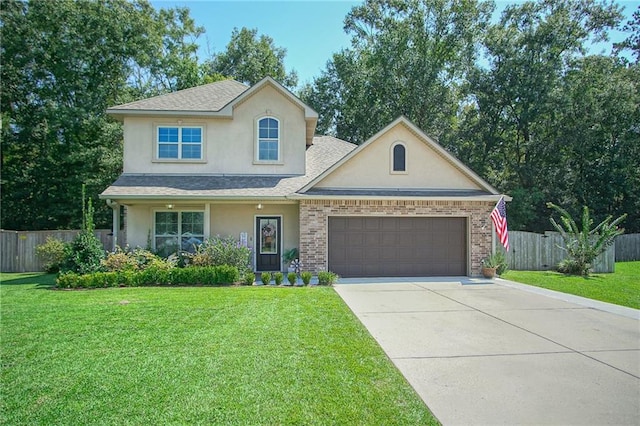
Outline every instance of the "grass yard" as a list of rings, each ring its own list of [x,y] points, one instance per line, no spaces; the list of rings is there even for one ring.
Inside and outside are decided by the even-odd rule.
[[[550,271],[509,271],[501,277],[509,280],[580,296],[633,308],[640,309],[640,261],[634,262],[619,262],[615,264],[615,272],[610,274],[593,274],[588,277],[569,276]]]
[[[1,384],[0,423],[5,424],[323,424],[438,424],[424,404],[332,288],[202,287],[180,288],[123,288],[81,291],[52,291],[53,275],[36,274],[3,274],[0,288],[1,314]]]

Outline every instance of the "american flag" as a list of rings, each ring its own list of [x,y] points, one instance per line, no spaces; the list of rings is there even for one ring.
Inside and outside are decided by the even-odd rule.
[[[506,210],[506,205],[503,197],[502,196],[496,205],[490,215],[496,230],[496,232],[502,245],[504,246],[507,251],[509,251],[509,242],[507,225]]]

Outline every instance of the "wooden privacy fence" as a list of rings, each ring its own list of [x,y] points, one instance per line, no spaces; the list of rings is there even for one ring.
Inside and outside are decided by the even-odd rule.
[[[36,247],[46,242],[48,236],[64,241],[72,241],[76,235],[81,231],[77,230],[58,230],[36,231],[20,231],[0,230],[0,272],[35,272],[44,270],[44,262],[41,261],[36,254]],[[111,230],[96,230],[95,234],[102,243],[106,250],[112,250],[112,239]]]
[[[45,242],[48,236],[65,241],[71,241],[80,232],[76,230],[42,231],[16,231],[0,230],[0,272],[31,272],[42,271],[44,267],[43,263],[36,255],[36,247]],[[555,232],[548,232],[541,234],[517,231],[509,231],[511,250],[507,257],[510,269],[517,270],[551,270],[565,257],[565,252],[556,246],[563,245],[560,235]],[[596,260],[594,267],[594,272],[614,272],[614,261],[627,261],[640,260],[640,234],[626,234],[616,238],[615,245],[611,247]],[[96,230],[96,236],[100,239],[106,251],[112,249],[112,239],[111,230]],[[123,241],[121,234],[118,241]]]
[[[615,261],[636,261],[640,260],[640,234],[636,233],[637,234],[624,234],[616,238],[615,245]]]
[[[511,248],[507,258],[509,264],[509,268],[513,270],[550,270],[555,268],[558,263],[566,257],[566,252],[559,247],[564,247],[563,240],[559,233],[549,231],[544,234],[516,231],[509,231],[509,239]],[[596,259],[592,268],[594,272],[613,272],[615,267],[616,253],[615,245],[612,245],[602,254]]]

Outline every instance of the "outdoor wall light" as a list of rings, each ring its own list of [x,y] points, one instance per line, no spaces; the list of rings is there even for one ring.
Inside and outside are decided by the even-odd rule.
[[[169,209],[173,209],[174,205],[172,204],[166,204],[166,208]]]
[[[258,204],[257,204],[256,208],[257,210],[261,210],[263,209],[263,205],[260,203]]]

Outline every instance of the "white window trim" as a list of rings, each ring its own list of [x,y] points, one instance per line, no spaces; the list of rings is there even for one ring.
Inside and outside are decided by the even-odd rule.
[[[165,213],[165,212],[178,214],[178,233],[176,236],[181,243],[182,235],[182,213],[203,213],[203,229],[202,242],[206,237],[206,229],[207,215],[205,209],[193,209],[189,208],[175,209],[168,209],[153,209],[152,214],[153,237],[152,246],[154,251],[157,251],[157,237],[164,237],[163,235],[159,235],[156,233],[157,229],[156,216],[157,213]]]
[[[397,141],[391,144],[389,157],[390,161],[389,166],[390,174],[404,175],[408,174],[409,166],[409,160],[408,149],[405,143],[401,141]],[[399,145],[404,146],[405,158],[405,169],[401,171],[394,170],[394,158],[395,160],[394,153],[395,147]]]
[[[153,162],[169,162],[192,163],[206,163],[205,155],[206,151],[205,146],[206,137],[205,132],[205,126],[202,124],[188,123],[184,124],[172,123],[154,123],[154,140],[153,149],[154,151]],[[201,140],[200,144],[201,148],[201,158],[190,158],[182,159],[182,130],[185,128],[197,128],[201,129]],[[160,147],[159,134],[159,128],[178,128],[178,158],[161,158],[159,154]],[[193,143],[185,143],[188,145]]]
[[[268,114],[257,117],[254,122],[255,124],[255,141],[254,148],[255,146],[254,164],[269,164],[271,165],[276,164],[280,165],[283,164],[283,148],[282,144],[283,136],[283,127],[281,119],[273,115]],[[269,118],[276,120],[278,124],[278,137],[277,141],[278,147],[278,160],[262,160],[259,158],[260,154],[260,141],[261,139],[259,136],[260,126],[259,124],[261,120]],[[268,138],[262,138],[263,139],[274,139]]]

